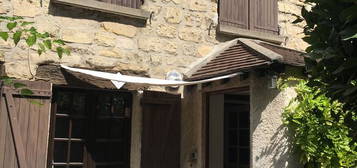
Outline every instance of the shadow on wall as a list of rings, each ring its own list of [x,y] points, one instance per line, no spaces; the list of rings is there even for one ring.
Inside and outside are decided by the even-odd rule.
[[[118,15],[105,13],[98,11],[90,10],[82,8],[65,5],[50,3],[49,10],[49,14],[55,16],[59,16],[77,19],[83,19],[94,20],[100,22],[115,22],[119,23],[126,24],[138,27],[145,27],[146,23],[145,21],[141,21],[137,19]]]
[[[276,89],[269,89],[268,86],[269,77],[265,76],[263,77],[255,76],[251,82],[251,89],[252,96],[251,100],[252,106],[252,118],[251,131],[253,139],[253,146],[257,149],[253,149],[253,159],[255,159],[256,166],[260,166],[265,165],[265,167],[280,168],[295,168],[300,167],[296,155],[291,148],[291,139],[287,128],[282,125],[282,112],[287,100],[286,94],[289,94]]]
[[[296,158],[297,153],[295,153],[291,147],[292,147],[291,139],[291,135],[287,129],[282,125],[281,125],[271,139],[270,138],[271,143],[270,145],[265,147],[262,151],[259,157],[261,158],[267,155],[272,155],[273,153],[272,159],[273,163],[272,164],[274,168],[278,167],[281,168],[285,167],[286,168],[296,168],[298,161],[296,160],[297,156]],[[294,162],[296,163],[292,163],[292,161]]]

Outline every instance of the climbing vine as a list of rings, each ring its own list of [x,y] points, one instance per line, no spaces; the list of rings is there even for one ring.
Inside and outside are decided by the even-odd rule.
[[[39,56],[40,56],[49,50],[54,50],[57,54],[59,58],[62,58],[64,54],[70,55],[70,50],[65,47],[65,42],[62,40],[56,38],[47,32],[42,33],[38,32],[36,28],[32,26],[35,22],[29,22],[25,20],[21,17],[15,16],[5,16],[1,15],[0,18],[0,23],[6,26],[0,30],[0,38],[5,41],[13,43],[12,47],[16,47],[21,41],[24,41],[27,48],[28,54],[28,62],[30,67],[30,59],[29,54],[30,50],[36,50]],[[15,82],[14,79],[6,76],[0,77],[0,79],[5,85],[11,85],[15,88],[20,89],[22,95],[31,95],[34,93],[30,89],[26,88],[26,85],[18,82]],[[30,74],[32,73],[29,67]]]
[[[357,123],[357,115],[355,111],[346,110],[345,105],[337,100],[333,100],[325,95],[326,94],[320,86],[324,86],[318,81],[314,81],[321,84],[318,86],[309,86],[307,80],[300,80],[296,87],[297,97],[293,99],[285,109],[283,115],[284,124],[289,128],[293,135],[292,139],[295,149],[300,153],[300,160],[307,168],[335,168],[339,167],[350,168],[357,166],[357,142],[352,138],[356,130],[353,130],[350,124]]]

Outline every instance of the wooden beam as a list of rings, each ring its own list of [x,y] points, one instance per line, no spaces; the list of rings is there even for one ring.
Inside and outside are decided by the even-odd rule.
[[[218,32],[224,34],[242,37],[246,37],[251,38],[258,39],[266,41],[280,44],[284,42],[285,41],[285,37],[268,33],[261,32],[249,30],[231,26],[225,25],[220,24],[218,27]]]
[[[52,0],[53,3],[60,4],[68,5],[87,9],[99,11],[103,12],[108,13],[125,16],[127,17],[139,19],[144,20],[146,21],[150,16],[150,12],[146,11],[142,9],[138,9],[121,6],[103,2],[92,0]]]

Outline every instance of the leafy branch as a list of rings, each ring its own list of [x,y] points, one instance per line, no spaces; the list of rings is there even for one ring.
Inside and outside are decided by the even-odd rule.
[[[57,39],[51,35],[47,32],[43,33],[38,32],[36,28],[32,26],[33,22],[24,21],[22,17],[14,16],[16,17],[4,16],[0,16],[0,22],[4,22],[6,25],[6,30],[0,32],[0,36],[4,41],[12,40],[16,47],[20,41],[23,40],[25,41],[29,49],[35,49],[39,55],[43,54],[48,50],[55,50],[59,58],[62,58],[64,54],[70,55],[70,50],[64,47],[65,43],[63,40]]]

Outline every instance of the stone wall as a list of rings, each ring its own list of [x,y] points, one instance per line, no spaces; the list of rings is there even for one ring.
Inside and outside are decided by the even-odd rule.
[[[128,71],[141,72],[152,77],[163,78],[167,72],[174,69],[180,72],[185,72],[190,64],[209,53],[216,44],[234,38],[216,35],[215,28],[209,30],[209,25],[217,19],[217,2],[213,0],[146,0],[142,8],[153,13],[152,19],[145,24],[132,19],[74,7],[55,5],[46,0],[0,0],[0,14],[22,16],[27,20],[35,22],[35,27],[40,31],[46,31],[67,41],[69,46],[72,50],[72,54],[59,60],[54,52],[49,52],[39,57],[34,50],[29,51],[30,65],[27,59],[28,53],[23,49],[24,43],[15,48],[8,43],[0,40],[0,55],[5,62],[6,73],[10,76],[23,79],[31,79],[35,75],[38,65],[46,63],[62,63],[72,66],[119,71]],[[302,35],[302,25],[295,25],[291,23],[300,12],[301,0],[279,0],[279,24],[282,36],[287,36],[286,41],[283,45],[302,51],[306,46],[301,39]]]

